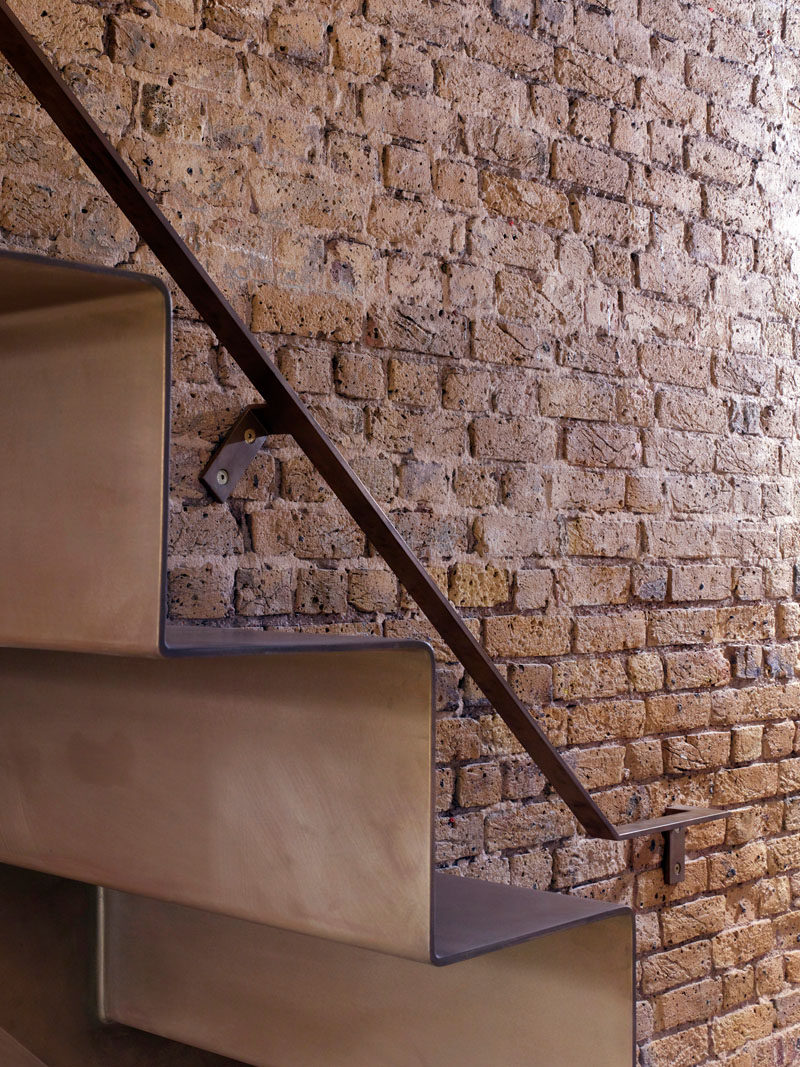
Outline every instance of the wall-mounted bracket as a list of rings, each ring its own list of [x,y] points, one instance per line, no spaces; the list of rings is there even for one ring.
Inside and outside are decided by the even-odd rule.
[[[663,860],[664,882],[669,885],[675,885],[684,881],[686,861],[686,824],[676,827],[664,833],[664,847]],[[666,814],[676,814],[689,810],[681,805],[668,808]]]
[[[273,432],[269,424],[269,409],[267,405],[251,405],[245,409],[233,425],[199,478],[216,499],[222,503],[226,502],[254,457],[263,446],[268,435]]]

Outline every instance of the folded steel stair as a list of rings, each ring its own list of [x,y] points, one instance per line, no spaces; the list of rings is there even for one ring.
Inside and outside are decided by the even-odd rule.
[[[0,537],[4,593],[0,607],[0,861],[105,887],[100,898],[98,947],[99,1013],[104,1017],[259,1065],[444,1063],[629,1064],[632,1050],[632,920],[626,908],[432,873],[433,662],[424,642],[320,637],[167,625],[164,614],[166,473],[169,461],[170,308],[165,290],[151,279],[4,253],[0,258],[0,414],[6,456],[8,512]]]

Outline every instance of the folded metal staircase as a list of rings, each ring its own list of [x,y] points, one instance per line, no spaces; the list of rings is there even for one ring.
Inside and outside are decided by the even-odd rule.
[[[103,887],[98,908],[98,1015],[257,1065],[440,1063],[585,1063],[601,1049],[604,1065],[629,1064],[632,1046],[632,921],[626,908],[433,873],[433,660],[425,643],[167,625],[164,610],[171,306],[163,286],[149,278],[4,253],[0,258],[0,415],[12,505],[0,534],[4,594],[0,603],[0,861]],[[50,1051],[25,1031],[32,1053]],[[15,1037],[13,1013],[0,1021]]]
[[[318,637],[168,625],[165,612],[165,532],[169,459],[170,307],[167,290],[152,278],[0,253],[0,422],[6,462],[7,518],[0,531],[0,862],[66,878],[51,898],[65,900],[60,938],[69,937],[68,905],[83,885],[98,886],[95,1017],[261,1066],[525,1063],[548,1067],[630,1064],[633,1046],[633,928],[629,910],[613,905],[433,873],[433,663],[424,642]],[[517,698],[473,635],[132,174],[0,0],[0,48],[269,403],[234,427],[208,474],[242,464],[271,431],[292,434],[588,832],[614,840],[663,833],[668,881],[682,879],[685,827],[723,814],[713,809],[679,809],[628,826],[614,827]],[[27,998],[0,996],[0,1026],[53,1067],[202,1063],[174,1044],[152,1057],[131,1028],[119,1037],[114,1060],[85,1012],[62,1043]],[[42,926],[35,882],[27,893],[13,880],[36,877],[8,870],[8,887],[19,907],[0,911],[0,939]]]

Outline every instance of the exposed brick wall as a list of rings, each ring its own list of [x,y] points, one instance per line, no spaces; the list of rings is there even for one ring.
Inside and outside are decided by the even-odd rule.
[[[732,804],[734,816],[691,832],[686,882],[664,888],[657,844],[587,841],[439,642],[439,859],[463,874],[626,901],[639,908],[640,1040],[648,1067],[775,1067],[796,1062],[800,1035],[800,744],[797,740],[800,524],[797,520],[800,251],[800,9],[785,0],[609,0],[607,6],[562,0],[478,0],[471,4],[392,0],[286,4],[177,0],[109,0],[105,4],[18,0],[16,6],[228,294],[471,624],[608,813],[619,822],[660,813],[670,801]],[[170,610],[177,619],[412,635],[428,632],[405,595],[289,439],[273,439],[227,508],[208,502],[196,472],[252,391],[177,293]],[[0,241],[4,246],[157,271],[157,266],[5,67],[0,78]]]

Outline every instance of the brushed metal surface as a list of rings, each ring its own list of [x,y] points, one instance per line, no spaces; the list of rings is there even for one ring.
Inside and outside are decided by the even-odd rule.
[[[125,273],[72,267],[44,259],[0,253],[0,438],[2,442],[5,504],[0,532],[0,645],[149,654],[158,652],[163,611],[166,428],[170,323],[168,294],[155,280]]]
[[[48,1067],[239,1067],[241,1063],[120,1025],[102,1025],[98,1022],[96,1000],[96,937],[97,891],[94,887],[0,864],[0,1029],[36,1057]],[[9,1067],[15,1063],[3,1042],[0,1035],[0,1066]]]
[[[617,915],[440,968],[316,938],[124,894],[105,893],[105,1010],[109,1018],[238,1058],[259,1067],[435,1067],[453,1063],[468,1067],[631,1067],[633,1052],[633,916]]]
[[[430,956],[432,821],[432,659],[428,645],[408,641],[385,650],[373,643],[360,649],[156,659],[0,649],[0,861],[427,960]]]
[[[5,1031],[0,1030],[0,1063],[5,1067],[45,1067],[41,1060],[27,1050]]]

